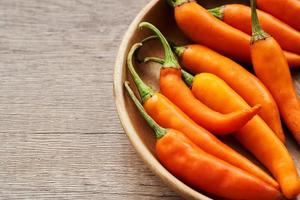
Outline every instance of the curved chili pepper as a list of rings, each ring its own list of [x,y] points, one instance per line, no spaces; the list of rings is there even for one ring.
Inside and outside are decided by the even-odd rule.
[[[258,10],[259,21],[266,32],[270,33],[283,49],[300,55],[300,32],[291,27],[278,19],[267,13],[263,11]],[[240,4],[230,4],[208,10],[212,14],[220,19],[226,23],[240,30],[249,35],[251,35],[251,11],[250,7]]]
[[[219,113],[212,110],[204,104],[194,97],[191,91],[184,82],[181,77],[181,69],[178,62],[169,45],[167,41],[160,31],[156,27],[149,23],[144,22],[140,24],[140,27],[146,27],[155,32],[162,43],[165,51],[165,58],[163,66],[160,73],[160,88],[163,95],[164,95],[188,115],[192,119],[201,126],[210,131],[214,133],[219,135],[223,135],[231,133],[238,130],[242,127],[251,119],[258,113],[260,106],[256,106],[249,110],[238,111],[225,115]]]
[[[283,192],[286,197],[290,198],[298,194],[300,187],[299,180],[296,167],[287,149],[266,124],[259,116],[255,116],[249,123],[237,132],[233,134],[235,138],[259,160],[273,175],[279,183]],[[199,99],[212,108],[224,113],[232,112],[232,111],[249,107],[249,105],[231,88],[221,79],[212,74],[206,73],[202,73],[195,76],[192,90],[194,95]],[[214,102],[210,100],[212,98],[217,98],[219,102]],[[226,102],[226,106],[220,106],[221,102]]]
[[[276,41],[268,34],[263,31],[260,25],[255,13],[255,8],[252,15],[253,18],[252,23],[253,34],[252,38],[251,47],[252,58],[254,70],[256,74],[269,90],[272,94],[279,108],[281,114],[284,120],[288,127],[291,131],[300,145],[300,107],[297,96],[295,88],[293,84],[291,75],[286,59],[282,55],[282,51],[280,47]]]
[[[126,81],[125,86],[131,98],[134,102],[140,113],[150,126],[155,132],[157,140],[156,147],[156,154],[161,163],[175,176],[189,185],[207,192],[210,194],[235,200],[256,200],[260,199],[267,200],[277,200],[282,198],[281,194],[274,188],[257,178],[245,172],[240,169],[225,162],[205,152],[197,146],[181,132],[173,129],[166,129],[159,126],[146,112],[130,88]]]
[[[300,31],[300,14],[299,16],[300,10],[300,4],[299,0],[258,0],[257,3],[259,8],[269,13],[279,19],[283,21],[299,31]]]
[[[204,8],[198,4],[195,0],[176,0],[172,1],[168,1],[175,9],[175,19],[179,27],[189,38],[198,43],[204,44],[204,45],[217,51],[222,54],[227,56],[238,60],[244,62],[251,63],[251,56],[249,44],[250,40],[250,36],[237,29],[236,29],[216,18],[212,15]],[[300,56],[289,52],[284,52],[287,58],[290,66],[300,66]]]
[[[278,188],[278,184],[275,180],[254,164],[246,158],[222,142],[208,131],[201,127],[192,120],[182,111],[175,105],[164,96],[159,93],[154,93],[152,89],[144,83],[138,75],[134,68],[132,58],[135,51],[143,44],[137,44],[133,46],[128,55],[127,64],[128,64],[128,68],[137,87],[139,92],[145,109],[154,120],[160,125],[164,127],[171,128],[180,131],[186,135],[191,141],[206,152],[247,172],[259,178],[265,182],[271,185],[275,188]]]
[[[257,157],[273,172],[275,177],[281,180],[285,194],[289,198],[295,197],[300,191],[296,169],[291,159],[287,153],[287,150],[278,145],[274,138],[270,137],[273,133],[267,130],[261,119],[253,118],[246,126],[239,131],[239,133],[234,134],[246,147],[250,147],[250,151],[258,153],[263,153]],[[223,107],[208,101],[214,98],[218,98],[222,97],[219,103],[226,101],[227,111],[229,112],[235,110],[245,108],[248,106],[241,97],[234,93],[232,89],[227,86],[225,82],[213,75],[208,73],[204,73],[200,74],[195,77],[183,70],[182,71],[183,77],[187,85],[191,86],[193,93],[196,97],[210,106],[220,111],[224,111]],[[251,132],[258,132],[262,132],[260,140],[267,144],[272,142],[272,146],[259,147],[260,143],[256,141],[259,138],[257,134],[250,135]],[[266,159],[270,153],[263,148],[278,149],[273,155],[270,155],[270,160],[266,160]],[[147,56],[146,61],[152,61],[162,63],[162,59]],[[276,169],[276,165],[281,167]],[[211,90],[212,94],[208,94]],[[289,187],[292,189],[289,192]],[[231,103],[227,102],[234,101]],[[248,135],[250,139],[247,138]],[[255,144],[250,144],[252,142]]]
[[[285,122],[300,145],[300,107],[294,85],[293,84],[291,74],[286,60],[279,45],[274,38],[273,38],[262,29],[259,23],[256,8],[256,0],[251,0],[252,28],[251,51],[253,66],[256,74],[269,90],[272,94],[279,107],[280,112]],[[294,197],[300,193],[300,184],[299,180],[295,178],[291,180],[287,179],[284,175],[277,178],[282,188],[284,194],[289,198]]]
[[[285,137],[281,122],[278,108],[274,99],[268,90],[259,79],[245,69],[240,65],[230,59],[225,57],[210,49],[204,46],[200,45],[187,45],[183,47],[175,47],[175,52],[178,56],[184,68],[193,73],[196,74],[203,72],[211,73],[216,75],[222,79],[228,84],[252,106],[260,104],[262,106],[258,114],[262,117],[265,121],[276,134],[282,142],[285,142]]]

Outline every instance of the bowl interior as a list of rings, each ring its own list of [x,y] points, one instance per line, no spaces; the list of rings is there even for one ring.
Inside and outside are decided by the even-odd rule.
[[[132,89],[138,94],[126,66],[126,59],[127,53],[133,44],[140,41],[146,37],[152,35],[150,31],[145,29],[141,30],[138,29],[138,24],[143,21],[150,22],[159,28],[164,35],[171,41],[177,44],[186,44],[190,42],[182,33],[178,28],[174,20],[173,9],[166,4],[164,0],[153,0],[148,5],[137,17],[129,28],[122,44],[117,58],[114,81],[114,89],[117,108],[124,129],[133,145],[142,158],[151,169],[162,178],[165,182],[184,196],[190,199],[198,199],[205,200],[210,198],[201,195],[182,183],[164,170],[157,170],[159,164],[155,158],[155,138],[153,132],[141,117],[131,100],[123,89],[123,84],[125,80],[130,80]],[[135,68],[145,83],[151,86],[157,91],[159,91],[158,80],[160,66],[154,63],[140,64],[136,63]],[[160,43],[156,41],[146,43],[139,53],[140,58],[147,56],[158,56],[162,58],[164,55]],[[229,3],[239,3],[248,4],[249,0],[222,0],[200,0],[199,3],[206,8],[211,8]],[[288,133],[287,138],[287,144],[288,148],[296,162],[298,170],[300,166],[299,149],[294,141]],[[230,137],[222,138],[222,140],[260,165],[251,155]],[[298,84],[298,79],[299,73],[294,72],[296,87]]]

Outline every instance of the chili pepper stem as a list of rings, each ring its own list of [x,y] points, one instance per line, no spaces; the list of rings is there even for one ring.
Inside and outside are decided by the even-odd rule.
[[[150,36],[142,40],[140,43],[144,44],[150,41],[158,39],[158,36],[157,35],[153,35],[151,36]]]
[[[255,43],[256,41],[265,39],[271,36],[263,30],[259,22],[259,21],[256,9],[256,0],[250,0],[251,4],[251,9],[252,27],[252,31],[251,44]]]
[[[178,57],[181,57],[186,49],[186,47],[182,46],[175,46],[174,45],[173,50]]]
[[[164,60],[160,58],[156,57],[145,57],[143,60],[144,63],[149,62],[153,62],[163,65],[164,64]]]
[[[163,59],[156,57],[145,57],[143,61],[143,63],[149,62],[153,62],[163,65],[165,61]]]
[[[176,44],[171,41],[167,40],[172,49],[177,56],[181,57],[181,56],[184,52],[186,48],[187,47],[181,46],[176,46]],[[153,40],[159,39],[160,38],[156,35],[151,35],[153,36],[150,36],[142,40],[140,43],[144,44],[149,42]]]
[[[158,36],[157,35],[154,35],[150,36],[142,40],[140,43],[143,45],[151,41],[159,39],[158,38]],[[137,55],[135,57],[138,63],[143,63],[144,61],[140,59],[139,59],[138,55],[139,49],[137,49],[135,54]]]
[[[211,8],[213,9],[208,9],[208,12],[212,14],[214,16],[222,20],[223,20],[224,16],[224,6],[219,6],[221,7]]]
[[[190,87],[192,87],[194,79],[194,76],[186,71],[185,70],[181,70],[183,80],[184,80],[186,84]]]
[[[175,7],[179,6],[190,1],[191,0],[167,0],[167,3],[172,6]]]
[[[138,109],[140,113],[147,122],[151,128],[155,131],[156,137],[158,139],[162,138],[167,133],[167,129],[163,128],[160,126],[148,115],[143,107],[133,92],[129,85],[129,82],[127,81],[125,81],[124,85],[129,95]]]
[[[182,76],[186,84],[190,87],[192,87],[193,81],[194,80],[194,76],[186,71],[182,69],[181,70]],[[155,62],[159,64],[164,64],[164,60],[160,58],[156,57],[145,57],[143,61],[144,63],[147,62]]]
[[[172,50],[168,42],[161,32],[153,25],[147,22],[143,22],[141,23],[140,23],[139,27],[144,27],[149,29],[153,31],[158,37],[162,44],[164,49],[165,55],[164,61],[163,68],[172,68],[179,69],[181,68],[176,58],[176,57],[172,51]]]
[[[142,79],[139,76],[134,68],[133,63],[133,56],[135,53],[142,45],[141,43],[137,43],[133,45],[128,54],[127,61],[128,68],[137,87],[142,100],[142,102],[144,102],[152,96],[153,96],[154,93],[152,89],[144,83]]]

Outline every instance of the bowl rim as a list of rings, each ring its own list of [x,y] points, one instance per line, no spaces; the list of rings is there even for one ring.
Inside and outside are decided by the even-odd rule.
[[[128,50],[130,44],[133,38],[134,33],[137,29],[138,25],[144,17],[160,0],[152,0],[141,10],[130,25],[125,34],[119,47],[119,50],[117,54],[114,70],[113,93],[119,119],[124,130],[135,150],[143,161],[153,173],[159,177],[166,184],[172,189],[178,193],[185,198],[189,199],[200,200],[212,200],[212,199],[198,192],[185,184],[178,179],[162,166],[160,162],[156,159],[150,151],[143,143],[141,139],[136,132],[137,132],[131,123],[130,118],[127,112],[125,112],[125,102],[124,89],[122,79],[124,69],[125,68],[121,67],[126,65],[126,57]]]

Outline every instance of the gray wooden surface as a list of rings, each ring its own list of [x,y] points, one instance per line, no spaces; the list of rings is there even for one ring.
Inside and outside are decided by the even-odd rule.
[[[172,200],[181,199],[168,188],[145,167],[132,148],[123,132],[116,114],[114,103],[112,96],[113,70],[117,50],[126,29],[139,10],[146,4],[148,0],[15,0],[0,0],[0,161],[0,199],[118,199],[135,200],[139,199],[148,200],[161,199]]]

